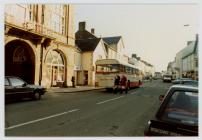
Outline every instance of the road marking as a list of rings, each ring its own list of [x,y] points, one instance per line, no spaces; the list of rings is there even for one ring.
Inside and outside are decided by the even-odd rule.
[[[19,127],[30,124],[34,123],[48,119],[60,116],[66,114],[78,111],[80,109],[75,109],[65,112],[57,114],[42,118],[35,120],[20,124],[12,126],[5,128],[5,130],[8,130]]]
[[[123,95],[121,96],[120,96],[116,98],[114,98],[100,102],[99,102],[95,104],[99,104],[97,105],[101,104],[114,100],[124,97],[124,95]]]

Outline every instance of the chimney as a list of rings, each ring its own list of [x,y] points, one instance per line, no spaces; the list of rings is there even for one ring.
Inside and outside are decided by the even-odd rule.
[[[132,58],[137,58],[137,55],[136,54],[132,54]]]
[[[187,46],[191,44],[193,41],[187,41]]]
[[[91,30],[91,34],[94,34],[95,33],[95,29],[93,27]]]
[[[85,30],[86,22],[79,22],[79,31],[84,31]]]

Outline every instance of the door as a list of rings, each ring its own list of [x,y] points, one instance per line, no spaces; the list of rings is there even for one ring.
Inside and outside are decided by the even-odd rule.
[[[52,83],[52,86],[57,86],[57,66],[52,66],[52,81],[51,79]]]
[[[84,74],[84,85],[88,85],[88,71],[85,71]]]

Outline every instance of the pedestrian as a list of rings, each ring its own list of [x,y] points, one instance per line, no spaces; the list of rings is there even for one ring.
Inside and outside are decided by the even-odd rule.
[[[114,83],[114,93],[118,93],[117,92],[119,88],[120,82],[120,76],[118,75],[116,75]]]
[[[130,80],[127,81],[126,93],[127,95],[127,93],[130,88]]]
[[[126,90],[127,86],[127,78],[123,75],[122,75],[120,83],[121,89],[121,90],[120,94],[124,93],[123,92],[124,89],[126,94],[127,94],[127,88]]]
[[[73,75],[71,80],[72,82],[72,87],[75,87],[75,77]]]

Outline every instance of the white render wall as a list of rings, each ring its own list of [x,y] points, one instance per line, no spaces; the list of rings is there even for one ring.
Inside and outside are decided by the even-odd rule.
[[[91,72],[92,78],[90,84],[90,85],[94,86],[95,84],[95,73],[96,69],[95,62],[100,59],[106,59],[107,58],[107,54],[103,43],[104,42],[100,41],[95,50],[93,53],[93,70]]]

